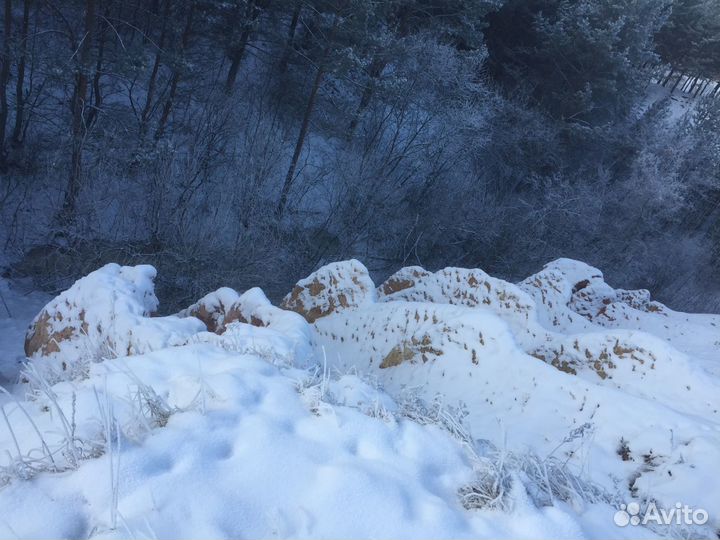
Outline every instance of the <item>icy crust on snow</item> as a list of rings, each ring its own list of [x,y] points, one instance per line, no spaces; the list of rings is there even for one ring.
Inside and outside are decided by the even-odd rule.
[[[306,278],[298,282],[291,292],[283,300],[280,307],[299,313],[311,323],[320,318],[337,312],[362,306],[374,302],[376,297],[375,286],[370,277],[367,268],[357,260],[352,259],[347,261],[329,264],[321,268]]]
[[[39,360],[38,365],[60,372],[72,371],[76,368],[79,359],[94,360],[107,356],[121,356],[142,353],[185,343],[189,337],[204,329],[201,322],[193,318],[183,319],[176,317],[151,317],[158,308],[158,300],[154,293],[154,279],[157,271],[150,265],[124,266],[110,263],[82,278],[46,305],[32,322],[26,336],[25,351],[28,357]]]

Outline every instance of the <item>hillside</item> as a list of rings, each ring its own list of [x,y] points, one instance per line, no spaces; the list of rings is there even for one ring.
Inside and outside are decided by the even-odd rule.
[[[112,261],[124,265],[152,264],[159,271],[156,285],[165,313],[180,311],[208,292],[224,286],[243,291],[258,285],[276,303],[296,282],[331,261],[361,259],[377,283],[405,265],[476,267],[514,283],[537,271],[544,262],[567,256],[602,268],[609,282],[628,288],[647,288],[658,301],[681,311],[720,312],[720,104],[720,11],[717,0],[172,0],[3,0],[0,17],[0,274],[7,278],[32,280],[34,288],[55,295],[89,272]]]

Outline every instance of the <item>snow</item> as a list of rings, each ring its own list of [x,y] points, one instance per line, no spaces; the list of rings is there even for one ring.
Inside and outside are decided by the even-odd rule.
[[[655,83],[650,83],[647,88],[647,94],[645,100],[638,108],[637,112],[638,116],[645,112],[656,103],[667,100],[669,105],[669,112],[667,120],[668,125],[676,124],[691,115],[703,98],[710,95],[715,89],[716,81],[710,81],[707,85],[703,87],[703,91],[696,96],[686,85],[691,81],[692,77],[682,76],[676,87],[677,78],[675,75],[670,82],[665,86]],[[663,78],[668,75],[667,71],[663,76]],[[675,91],[671,90],[675,87]]]
[[[495,280],[480,271],[448,268],[432,274],[416,267],[402,270],[379,287],[380,303],[319,318],[315,323],[317,345],[325,350],[330,363],[342,370],[351,366],[371,372],[394,397],[411,388],[427,400],[439,394],[449,403],[463,402],[468,412],[467,422],[472,432],[515,450],[531,448],[545,455],[558,449],[578,474],[583,473],[609,491],[620,489],[621,497],[657,500],[669,508],[679,501],[706,509],[712,517],[720,515],[720,490],[704,484],[720,460],[719,380],[715,377],[720,341],[715,325],[718,316],[684,315],[650,301],[646,291],[614,290],[604,282],[601,271],[573,260],[559,259],[517,285]],[[561,445],[568,433],[585,423],[593,427],[587,438],[573,444]],[[617,453],[621,440],[627,441],[631,452],[626,462]],[[683,330],[693,323],[698,331],[691,337]]]
[[[708,482],[720,461],[719,368],[720,316],[681,314],[651,300],[647,292],[610,288],[597,268],[562,258],[517,285],[496,279],[477,269],[447,268],[433,273],[416,266],[403,269],[376,288],[360,261],[335,262],[301,281],[282,304],[292,312],[272,305],[259,287],[241,293],[223,287],[174,317],[149,317],[159,306],[153,290],[154,268],[108,265],[85,277],[53,301],[0,280],[10,315],[0,319],[4,388],[0,432],[0,537],[235,537],[650,538],[688,534],[684,528],[616,527],[612,519],[620,503],[654,501],[668,509],[678,502],[709,511],[709,525],[692,529],[693,536],[712,536],[720,524],[720,487]],[[48,313],[52,334],[71,324],[77,330],[46,355],[35,354],[16,383],[26,323],[37,313]],[[504,491],[497,503],[466,508],[461,493],[470,486],[486,489],[488,477]],[[63,360],[83,369],[55,371]],[[194,318],[202,306],[207,317]]]
[[[0,385],[6,387],[16,382],[21,367],[21,363],[25,358],[23,348],[24,336],[28,324],[50,299],[47,295],[32,291],[28,284],[19,281],[12,283],[0,278],[0,349]]]
[[[76,435],[84,441],[101,440],[100,410],[95,391],[109,395],[122,433],[119,472],[113,473],[108,454],[85,460],[71,474],[43,474],[26,481],[13,481],[0,492],[4,516],[0,524],[0,535],[26,537],[119,537],[146,535],[164,537],[445,537],[514,536],[536,526],[552,535],[573,536],[579,527],[569,514],[521,506],[522,524],[508,519],[501,527],[494,523],[494,511],[480,519],[467,513],[457,502],[455,491],[473,473],[461,445],[438,428],[388,416],[381,418],[364,413],[357,405],[379,399],[387,408],[394,408],[392,400],[351,375],[329,383],[329,392],[339,394],[339,402],[311,412],[297,388],[309,373],[290,367],[281,369],[251,355],[237,355],[203,343],[92,364],[87,380],[53,386],[60,409],[69,411],[76,399]],[[172,408],[178,408],[163,428],[146,430],[133,407],[134,400],[129,393],[139,379],[152,388]],[[26,404],[51,448],[61,444],[61,433],[53,432],[52,404],[43,395]],[[19,440],[33,441],[33,431],[12,404],[4,406]],[[117,482],[117,525],[112,529],[113,485]],[[205,387],[205,409],[194,404]],[[3,447],[11,448],[11,441],[2,440]]]

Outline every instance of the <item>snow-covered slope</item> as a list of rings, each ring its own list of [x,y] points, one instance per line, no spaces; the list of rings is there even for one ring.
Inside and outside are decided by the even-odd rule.
[[[378,288],[380,302],[359,308],[349,308],[316,320],[316,345],[326,353],[329,362],[342,370],[351,367],[372,373],[395,397],[410,389],[428,400],[439,394],[447,403],[465,403],[472,432],[515,450],[529,447],[543,454],[559,451],[577,474],[584,474],[627,499],[654,500],[669,508],[679,502],[705,508],[711,516],[720,516],[720,490],[705,481],[720,461],[720,382],[716,376],[720,349],[719,317],[680,314],[650,300],[646,291],[614,290],[603,281],[601,271],[581,263],[560,259],[517,285],[490,278],[482,271],[448,268],[432,274],[416,267],[401,270]],[[562,441],[580,426],[587,426],[586,436],[563,445]]]
[[[148,318],[157,307],[150,268],[109,265],[88,276],[41,310],[28,335],[36,336],[38,320],[50,325],[47,337],[74,328],[47,353],[33,356],[10,396],[3,397],[0,427],[0,536],[187,537],[605,537],[713,536],[720,526],[720,488],[708,482],[720,462],[719,372],[720,316],[679,314],[651,300],[647,291],[617,290],[604,283],[600,270],[562,258],[516,285],[475,270],[448,268],[433,273],[416,266],[403,269],[376,288],[360,261],[335,262],[298,283],[278,309],[257,288],[241,293],[225,288],[210,294],[175,317]],[[633,501],[670,508],[679,503],[706,510],[711,518],[705,526],[617,527],[612,518],[620,507]],[[3,343],[22,344],[18,323],[7,318]],[[56,371],[59,361],[84,368]]]

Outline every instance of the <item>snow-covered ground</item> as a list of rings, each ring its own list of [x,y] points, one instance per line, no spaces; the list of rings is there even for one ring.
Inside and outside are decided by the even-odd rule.
[[[25,292],[19,284],[0,282],[5,305],[0,312],[0,369],[7,394],[0,399],[0,537],[307,537],[640,538],[694,536],[714,537],[720,529],[720,489],[712,480],[720,462],[720,316],[680,314],[652,301],[646,291],[612,290],[597,269],[561,258],[519,284],[505,283],[478,270],[448,269],[433,273],[418,267],[403,269],[377,288],[358,261],[331,264],[299,283],[280,307],[272,306],[258,288],[239,294],[227,288],[208,295],[176,316],[154,318],[153,268],[105,266],[56,299]],[[642,518],[651,503],[668,510],[678,503],[708,512],[706,525],[615,525],[614,517],[630,503],[638,503]],[[21,371],[26,328],[37,314],[27,353],[33,357]]]
[[[7,389],[15,383],[25,357],[23,350],[23,344],[28,324],[51,298],[42,293],[32,291],[30,284],[25,282],[10,282],[0,278],[0,385]],[[4,401],[0,395],[0,404]]]

